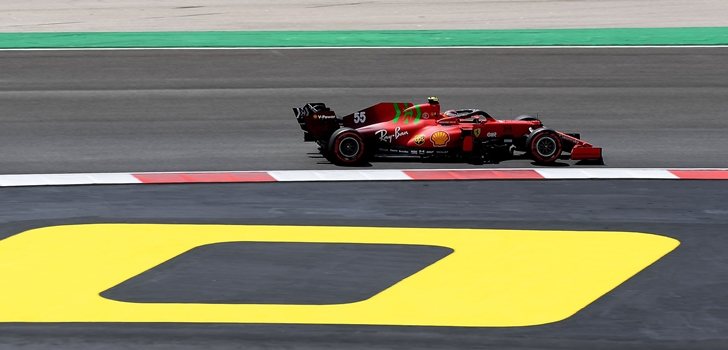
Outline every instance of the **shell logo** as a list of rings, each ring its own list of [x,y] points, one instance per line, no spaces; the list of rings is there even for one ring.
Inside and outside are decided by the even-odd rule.
[[[450,138],[449,134],[443,131],[437,131],[431,135],[430,139],[434,147],[442,147],[446,146],[450,139]]]
[[[417,145],[423,145],[425,141],[425,136],[423,135],[417,135],[413,140],[413,142]]]

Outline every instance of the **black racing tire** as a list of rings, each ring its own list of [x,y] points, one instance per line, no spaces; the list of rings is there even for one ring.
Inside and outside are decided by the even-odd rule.
[[[364,163],[367,157],[367,152],[365,143],[363,138],[356,130],[349,128],[340,128],[332,134],[327,145],[328,151],[328,159],[333,163],[337,165],[348,166],[354,166]]]
[[[553,130],[546,128],[540,128],[533,131],[527,138],[526,145],[528,152],[534,161],[539,164],[552,164],[557,160],[558,160],[563,150],[563,146],[561,141],[561,137]]]
[[[517,117],[516,116],[515,120],[520,121],[539,121],[541,120],[537,118],[532,116],[526,115],[522,115]]]

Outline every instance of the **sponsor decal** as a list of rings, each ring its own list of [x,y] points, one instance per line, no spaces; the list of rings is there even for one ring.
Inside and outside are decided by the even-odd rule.
[[[413,142],[417,145],[423,145],[425,141],[425,136],[423,135],[418,135],[414,138]]]
[[[481,129],[480,128],[477,128],[473,129],[473,135],[477,138],[479,137],[481,133]]]
[[[388,131],[385,129],[379,130],[375,132],[376,137],[377,135],[380,140],[378,141],[391,143],[391,142],[400,138],[400,137],[408,135],[410,133],[407,131],[400,131],[401,129],[400,127],[396,127],[393,134],[388,134]]]
[[[450,137],[448,133],[443,131],[437,131],[431,135],[430,139],[434,147],[445,147],[449,141]]]
[[[410,107],[405,107],[408,105],[404,105],[405,109],[400,112],[399,105],[395,103],[393,105],[395,109],[395,116],[392,122],[397,123],[401,120],[405,125],[411,122],[417,124],[422,116],[422,112],[419,106],[417,105]],[[414,115],[416,111],[416,116]]]
[[[366,121],[366,116],[365,111],[360,111],[362,112],[358,112],[354,113],[353,118],[354,123],[358,124],[365,123]]]
[[[497,133],[495,132],[489,132],[485,135],[488,137],[497,137]]]
[[[429,113],[426,113],[426,112],[422,114],[422,119],[429,119],[430,117]]]
[[[334,115],[321,115],[315,114],[313,117],[314,120],[323,120],[330,119],[334,119],[337,117]]]

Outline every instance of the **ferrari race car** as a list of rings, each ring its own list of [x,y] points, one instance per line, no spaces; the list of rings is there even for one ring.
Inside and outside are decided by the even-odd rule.
[[[602,149],[583,141],[578,133],[565,133],[545,127],[539,119],[531,116],[522,116],[512,120],[498,120],[481,110],[473,109],[448,110],[441,113],[439,101],[436,97],[431,97],[423,104],[382,102],[340,118],[323,103],[309,103],[301,108],[292,108],[297,120],[304,132],[304,141],[316,142],[322,155],[334,164],[346,166],[361,165],[375,156],[387,156],[460,159],[478,164],[485,162],[496,162],[515,157],[529,158],[539,164],[550,165],[563,158],[602,164]]]

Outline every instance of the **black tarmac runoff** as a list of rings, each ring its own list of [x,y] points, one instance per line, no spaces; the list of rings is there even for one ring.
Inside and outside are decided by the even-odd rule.
[[[547,126],[558,130],[579,132],[586,140],[603,148],[607,167],[726,167],[728,156],[728,48],[616,48],[359,49],[40,51],[0,51],[0,124],[0,165],[3,173],[40,173],[149,171],[335,169],[316,153],[315,145],[304,141],[291,109],[309,102],[325,102],[339,114],[348,114],[381,101],[424,101],[426,96],[439,95],[444,109],[479,108],[502,120],[526,114],[539,116]],[[374,162],[373,168],[475,167],[467,164],[403,162]],[[514,160],[486,167],[531,167],[527,160]]]
[[[728,182],[631,180],[607,181],[558,181],[286,183],[248,184],[148,185],[10,188],[0,190],[0,239],[34,228],[68,224],[97,223],[185,223],[429,227],[632,231],[658,234],[680,240],[678,248],[571,317],[556,323],[530,327],[486,328],[271,324],[97,323],[0,323],[0,348],[66,349],[193,348],[406,349],[477,348],[518,349],[725,349],[728,344],[728,255],[724,253],[728,242]],[[109,299],[134,302],[236,302],[317,304],[360,299],[451,253],[447,250],[428,247],[346,245],[324,250],[317,244],[244,244],[227,243],[196,248],[102,293]]]

